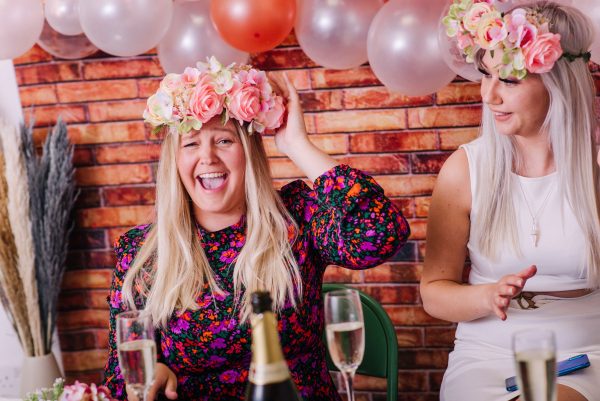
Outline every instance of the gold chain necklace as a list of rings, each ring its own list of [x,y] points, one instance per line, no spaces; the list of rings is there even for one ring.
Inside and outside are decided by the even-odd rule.
[[[532,227],[530,233],[532,237],[533,246],[537,247],[540,234],[540,230],[538,224],[538,218],[546,205],[550,195],[555,185],[551,185],[542,203],[539,207],[535,214],[533,212],[531,208],[528,200],[519,177],[517,177],[518,182],[525,202],[529,213],[532,219]]]

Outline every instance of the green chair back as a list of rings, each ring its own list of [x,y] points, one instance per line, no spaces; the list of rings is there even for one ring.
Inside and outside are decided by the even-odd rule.
[[[363,312],[365,327],[365,351],[363,360],[361,364],[357,369],[357,373],[369,376],[387,378],[387,401],[397,401],[398,393],[398,383],[397,379],[398,371],[398,348],[397,339],[393,324],[385,311],[377,301],[362,291],[358,291],[360,296]],[[331,291],[347,289],[351,287],[339,284],[323,284],[323,294]],[[327,350],[327,362],[329,370],[338,371],[331,359]]]

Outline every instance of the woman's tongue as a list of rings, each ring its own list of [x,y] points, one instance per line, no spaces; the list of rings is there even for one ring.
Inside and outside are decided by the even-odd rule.
[[[213,190],[218,188],[222,186],[225,181],[226,177],[226,175],[222,175],[224,176],[217,177],[205,178],[201,178],[199,179],[201,186],[205,189],[209,190]]]

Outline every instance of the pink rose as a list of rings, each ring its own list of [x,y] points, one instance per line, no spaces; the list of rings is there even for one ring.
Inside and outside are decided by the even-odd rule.
[[[243,85],[235,89],[230,95],[231,100],[228,106],[229,112],[231,116],[237,119],[240,123],[244,122],[249,122],[255,118],[261,110],[260,93],[259,88],[253,85]]]
[[[197,84],[200,75],[200,71],[198,69],[191,67],[186,67],[183,74],[181,78],[184,83],[188,85],[193,85]]]
[[[484,2],[474,4],[468,9],[463,18],[462,22],[464,26],[469,32],[474,33],[477,31],[478,26],[481,19],[484,15],[492,12],[492,9],[488,3]]]
[[[215,116],[220,114],[222,111],[225,96],[219,94],[215,91],[215,87],[210,76],[205,75],[193,90],[189,100],[189,110],[192,115],[204,124]]]
[[[474,45],[474,42],[472,36],[468,34],[464,34],[459,32],[457,36],[457,40],[458,48],[461,50],[463,50]]]
[[[497,17],[493,12],[482,17],[477,30],[476,43],[482,48],[488,50],[494,48],[507,37],[508,33],[503,18]]]
[[[282,125],[285,113],[285,108],[282,97],[276,96],[274,99],[273,104],[267,109],[259,114],[256,120],[268,130],[273,130],[278,128]]]
[[[170,93],[174,93],[179,92],[183,90],[184,84],[182,80],[181,75],[172,73],[168,73],[163,79],[160,84],[160,89],[166,92]]]
[[[544,73],[550,71],[555,63],[561,56],[563,52],[560,43],[560,34],[545,33],[544,34],[538,35],[536,39],[523,47],[523,52],[525,59],[525,64],[528,71],[532,73]]]

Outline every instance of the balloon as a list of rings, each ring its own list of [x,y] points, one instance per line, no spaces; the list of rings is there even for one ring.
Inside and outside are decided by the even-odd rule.
[[[91,55],[97,52],[98,48],[91,43],[84,34],[76,35],[64,35],[54,30],[47,21],[44,25],[41,35],[37,43],[44,50],[57,58],[68,59],[81,59]]]
[[[178,2],[174,3],[173,15],[169,29],[158,46],[158,56],[163,69],[168,73],[181,73],[188,66],[195,66],[198,61],[206,61],[207,57],[214,56],[225,66],[233,62],[240,64],[246,63],[248,59],[248,54],[232,47],[223,40],[215,29],[210,18],[210,0],[201,0],[192,2]]]
[[[368,30],[372,20],[382,5],[381,0],[332,0],[328,1],[316,0],[302,0],[298,4],[295,26],[296,36],[303,51],[315,62],[325,67],[335,69],[345,69],[359,66],[367,61],[367,38]]]
[[[107,53],[119,56],[131,56],[143,53],[151,49],[158,44],[168,29],[171,19],[173,7],[172,0],[80,0],[79,7],[81,25],[86,35],[95,46]]]
[[[289,34],[293,28],[296,9],[295,0],[211,0],[211,17],[215,27],[225,41],[237,49],[249,52],[263,52],[274,48],[282,42]]]
[[[21,55],[29,50],[35,43],[39,37],[43,27],[44,19],[43,8],[41,0],[21,0],[17,1],[9,0],[0,0],[0,14],[2,17],[2,24],[0,24],[0,59],[11,59]]]
[[[44,8],[46,19],[51,28],[63,35],[78,35],[83,33],[79,18],[79,0],[46,0]]]
[[[590,49],[591,53],[591,60],[597,64],[600,64],[600,3],[596,0],[579,0],[573,3],[573,5],[580,9],[592,22],[595,30],[595,38]]]
[[[439,20],[438,35],[438,43],[442,57],[447,66],[456,74],[470,81],[479,82],[483,76],[478,70],[475,63],[467,63],[465,57],[457,47],[457,42],[455,37],[449,37],[446,33],[446,28],[441,19],[446,15],[449,9],[450,3],[449,3]]]
[[[441,55],[438,43],[438,32],[439,18],[445,5],[445,0],[430,0],[425,8],[421,0],[390,0],[380,10],[373,20],[368,35],[367,47],[369,62],[374,73],[377,77],[388,89],[412,96],[418,96],[432,93],[451,82],[455,75],[453,71],[448,68]]]

